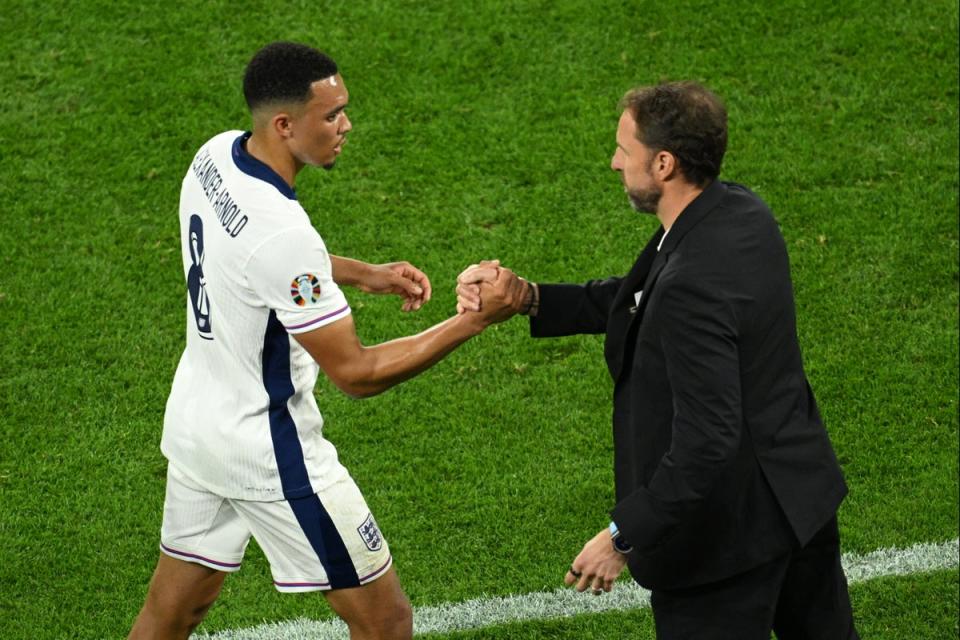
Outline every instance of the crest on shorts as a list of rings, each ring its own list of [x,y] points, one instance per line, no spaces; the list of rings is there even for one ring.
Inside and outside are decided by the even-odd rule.
[[[298,275],[291,283],[290,294],[294,302],[299,306],[316,303],[320,296],[321,290],[318,277],[313,274],[309,273]]]
[[[377,551],[381,549],[383,540],[381,534],[372,514],[368,514],[367,518],[357,529],[367,548],[371,551]]]

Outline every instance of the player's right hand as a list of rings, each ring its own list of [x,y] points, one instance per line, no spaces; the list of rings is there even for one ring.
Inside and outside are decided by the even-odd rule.
[[[479,282],[494,282],[500,274],[500,260],[482,261],[478,264],[473,264],[468,267],[458,276],[456,289],[457,295],[457,311],[460,315],[466,311],[480,311],[481,307],[480,287]]]

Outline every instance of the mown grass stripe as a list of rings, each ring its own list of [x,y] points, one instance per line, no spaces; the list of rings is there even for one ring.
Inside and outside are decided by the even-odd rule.
[[[446,633],[514,622],[564,617],[615,610],[628,610],[649,606],[649,592],[630,581],[623,581],[612,593],[596,596],[561,588],[550,592],[540,592],[504,597],[482,598],[417,608],[414,613],[415,634]],[[899,576],[960,567],[960,538],[942,543],[921,543],[905,549],[886,548],[865,554],[843,554],[843,566],[851,584],[882,577]],[[261,625],[255,627],[194,636],[214,640],[262,640],[282,638],[294,640],[322,640],[347,638],[346,624],[339,620],[318,621],[302,619]]]

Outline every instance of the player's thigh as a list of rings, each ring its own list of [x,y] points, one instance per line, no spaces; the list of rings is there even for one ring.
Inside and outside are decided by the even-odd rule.
[[[202,565],[219,572],[233,572],[239,570],[251,533],[246,523],[233,507],[230,500],[209,491],[192,480],[187,474],[170,464],[168,468],[160,548],[165,555],[184,562]]]
[[[269,561],[275,586],[281,592],[323,591],[358,587],[375,581],[389,570],[392,560],[386,540],[382,536],[362,495],[348,474],[341,479],[314,495],[266,503],[233,500],[231,504],[243,518]]]
[[[161,554],[150,584],[147,599],[147,605],[157,612],[166,616],[190,616],[201,615],[218,597],[227,573],[215,570],[201,564],[180,560],[165,554]]]
[[[218,596],[226,575],[239,569],[250,535],[245,523],[226,499],[207,490],[193,481],[187,474],[170,464],[168,469],[160,547],[162,553],[152,580],[147,599],[148,608],[164,616],[170,615],[196,617],[208,608]]]
[[[401,586],[395,571],[392,566],[387,572],[372,582],[359,587],[327,591],[323,592],[328,602],[337,614],[353,628],[372,633],[379,632],[389,638],[407,638],[412,634],[412,613],[409,602]]]

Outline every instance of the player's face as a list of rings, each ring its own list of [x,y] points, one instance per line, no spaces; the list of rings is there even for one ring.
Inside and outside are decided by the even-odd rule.
[[[629,111],[624,111],[620,119],[616,136],[617,148],[611,160],[611,168],[619,173],[629,200],[635,210],[647,213],[655,213],[662,195],[662,189],[655,179],[652,168],[655,159],[653,151],[636,138],[637,129],[633,116]]]
[[[291,117],[292,134],[288,142],[290,150],[300,163],[323,167],[329,169],[333,167],[352,125],[346,113],[349,95],[340,74],[314,82],[311,86],[312,97],[300,111]]]

